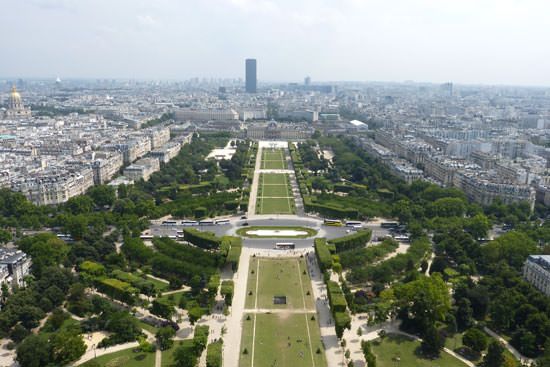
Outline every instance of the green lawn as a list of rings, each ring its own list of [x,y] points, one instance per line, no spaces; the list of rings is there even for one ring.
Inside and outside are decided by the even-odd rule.
[[[88,362],[80,366],[85,367],[92,364],[91,362],[94,361],[98,363],[102,367],[153,367],[155,364],[155,353],[143,353],[141,352],[135,353],[132,347],[118,352],[112,353],[98,357],[89,362]]]
[[[306,267],[305,260],[301,258],[270,259],[266,258],[252,258],[250,262],[250,268],[247,285],[247,298],[245,303],[245,307],[250,309],[254,308],[275,309],[304,309],[304,300],[306,309],[310,310],[314,308],[314,299],[311,286],[311,281],[308,273],[302,274]],[[273,296],[287,296],[287,305],[277,305],[273,304]],[[256,302],[256,284],[259,274],[258,293]],[[253,295],[248,295],[251,290]]]
[[[310,320],[313,314],[285,314],[279,313],[277,314],[252,314],[249,321],[246,315],[243,324],[243,332],[240,355],[239,367],[248,367],[252,365],[252,351],[254,347],[254,367],[284,366],[317,367],[323,367],[327,366],[324,349],[321,340],[320,332],[317,320]],[[253,343],[253,332],[254,321],[256,322],[254,346]],[[246,347],[248,354],[242,353]]]
[[[264,184],[263,186],[262,184],[261,195],[263,197],[274,197],[278,198],[285,197],[292,197],[291,191],[289,186],[285,184],[281,185],[268,184]]]
[[[381,340],[377,339],[372,344],[372,352],[376,355],[378,367],[392,367],[396,366],[409,367],[431,367],[435,366],[442,367],[466,367],[464,363],[452,356],[444,352],[441,352],[440,358],[434,360],[430,359],[426,359],[416,353],[420,346],[420,342],[408,338],[400,335],[388,335]]]
[[[258,214],[293,214],[295,211],[292,198],[258,198],[257,210]]]
[[[167,291],[169,288],[169,283],[167,282],[163,282],[151,277],[147,276],[147,280],[155,284],[155,287],[162,292]]]
[[[281,160],[262,160],[261,167],[261,169],[275,169],[273,170],[282,169],[286,169],[287,167],[285,162]]]
[[[167,349],[169,350],[162,351],[162,354],[161,367],[171,367],[174,363],[173,354],[176,349],[179,345],[179,341],[175,341],[172,347],[173,348]]]
[[[284,161],[285,154],[284,149],[271,149],[267,148],[269,149],[263,149],[262,152],[262,160],[266,160],[271,161],[277,160]]]
[[[239,367],[251,367],[253,362],[255,367],[268,367],[275,366],[326,367],[325,351],[321,340],[320,331],[315,311],[309,312],[299,310],[314,310],[315,306],[309,274],[304,272],[307,268],[304,258],[260,258],[255,257],[250,260],[245,307],[249,309],[268,309],[273,311],[244,314]],[[286,305],[273,305],[273,296],[286,296]]]
[[[288,184],[289,180],[287,174],[279,173],[262,173],[260,176],[260,184],[262,185],[266,184],[267,185],[284,185]]]
[[[291,214],[295,212],[294,203],[294,199],[292,195],[289,179],[287,174],[262,174],[260,177],[260,185],[258,189],[257,208],[257,212],[260,214]]]
[[[144,329],[148,331],[154,335],[157,333],[158,330],[159,329],[142,321],[138,321],[138,323],[142,329]]]
[[[237,230],[236,234],[240,236],[254,238],[306,238],[311,237],[317,234],[317,232],[315,229],[307,227],[291,226],[252,226],[245,228],[241,228]],[[278,235],[268,236],[270,237],[263,236],[259,236],[248,233],[255,230],[291,230],[302,231],[307,232],[307,235],[291,236]]]
[[[180,291],[159,297],[159,299],[165,300],[169,300],[176,306],[178,306],[180,301],[180,298],[186,294],[184,293],[188,293],[190,291],[182,290]]]
[[[286,169],[287,167],[285,156],[285,153],[283,149],[264,149],[262,156],[261,169]]]

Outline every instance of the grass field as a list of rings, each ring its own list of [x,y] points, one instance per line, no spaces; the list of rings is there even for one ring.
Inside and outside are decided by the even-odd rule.
[[[317,320],[311,320],[312,314],[282,314],[253,314],[248,321],[246,315],[243,323],[243,333],[241,349],[240,367],[265,367],[278,366],[323,367],[327,365]],[[256,316],[256,325],[254,351],[254,364],[252,364],[252,345],[254,330],[254,316]],[[243,355],[245,347],[249,353]],[[308,327],[310,333],[308,337]]]
[[[262,151],[262,156],[261,169],[286,169],[287,167],[285,156],[285,153],[283,149],[276,149],[264,148]]]
[[[376,357],[378,367],[392,367],[396,366],[411,367],[431,367],[435,366],[444,367],[466,367],[464,363],[443,351],[441,353],[440,358],[432,360],[424,358],[416,353],[420,346],[420,342],[408,338],[400,335],[389,335],[380,340],[379,338],[372,343],[372,350]]]
[[[245,304],[246,309],[304,309],[304,301],[306,310],[312,310],[314,307],[314,299],[311,286],[311,282],[304,258],[290,258],[272,259],[255,257],[251,259],[247,285],[247,298]],[[273,296],[285,295],[287,298],[287,305],[273,305]],[[256,287],[259,291],[256,296]],[[258,277],[259,275],[259,282],[257,285]],[[251,291],[253,295],[248,295]],[[302,273],[306,270],[306,274]]]
[[[267,173],[262,173],[259,178],[259,184],[257,198],[257,210],[258,214],[291,214],[295,212],[295,208],[294,199],[291,190],[289,178],[287,174]]]
[[[321,341],[320,331],[316,315],[311,283],[305,260],[301,258],[254,258],[250,260],[245,307],[250,311],[244,315],[239,367],[260,367],[283,366],[326,367],[326,362],[324,348]],[[286,304],[274,304],[274,296],[286,296]]]
[[[143,353],[141,352],[135,353],[132,347],[118,352],[108,354],[101,356],[81,365],[82,367],[86,367],[94,362],[98,364],[102,367],[151,367],[155,365],[155,353]]]

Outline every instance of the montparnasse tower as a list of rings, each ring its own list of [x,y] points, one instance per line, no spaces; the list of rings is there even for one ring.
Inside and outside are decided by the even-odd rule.
[[[11,91],[8,103],[8,108],[5,113],[5,117],[8,119],[27,118],[31,117],[31,110],[29,107],[25,107],[22,101],[21,96],[14,85],[11,90]]]

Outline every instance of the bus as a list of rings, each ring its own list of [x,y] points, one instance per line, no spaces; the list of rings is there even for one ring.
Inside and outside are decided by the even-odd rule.
[[[342,226],[342,222],[340,220],[336,219],[324,219],[324,224],[328,226]]]
[[[201,220],[203,221],[199,221],[199,225],[202,226],[210,226],[215,225],[215,221],[213,220]]]
[[[196,221],[190,220],[183,220],[181,223],[181,225],[186,226],[194,226],[200,224]]]
[[[380,228],[395,228],[399,226],[399,223],[397,222],[381,222],[380,226],[382,227]]]
[[[151,240],[155,237],[152,235],[142,235],[139,237],[143,240]]]
[[[163,226],[174,226],[178,224],[178,222],[176,221],[164,221],[160,224]]]
[[[229,219],[218,219],[220,220],[216,220],[215,223],[217,225],[221,225],[228,224],[230,223]]]
[[[278,242],[280,243],[276,243],[274,248],[280,250],[284,250],[295,249],[295,244],[291,242]]]
[[[399,242],[409,243],[410,242],[410,238],[411,237],[404,235],[393,236],[394,240],[395,240]]]
[[[346,221],[345,225],[348,227],[358,228],[362,227],[363,223],[360,221]]]

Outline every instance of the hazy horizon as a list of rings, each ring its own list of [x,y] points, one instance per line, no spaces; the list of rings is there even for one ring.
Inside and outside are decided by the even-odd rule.
[[[539,0],[478,0],[451,1],[421,0],[364,1],[358,0],[304,0],[300,1],[236,0],[144,1],[34,0],[16,2],[0,1],[3,11],[0,16],[4,57],[0,59],[0,74],[8,78],[113,79],[160,80],[183,80],[191,78],[244,78],[244,59],[258,59],[258,80],[269,83],[300,82],[308,75],[315,81],[402,83],[409,80],[419,83],[441,83],[450,81],[457,84],[550,87],[550,73],[545,63],[550,57],[547,41],[550,35],[550,3]]]

